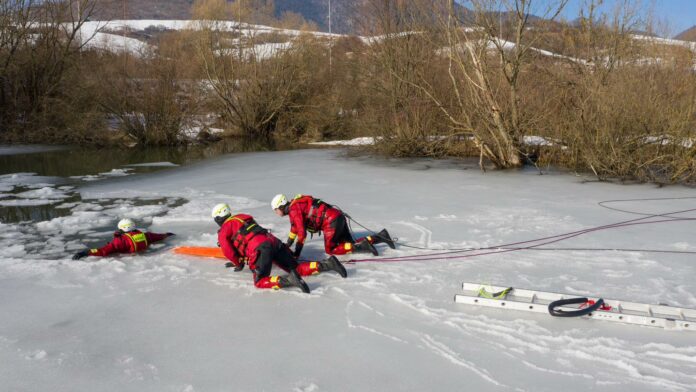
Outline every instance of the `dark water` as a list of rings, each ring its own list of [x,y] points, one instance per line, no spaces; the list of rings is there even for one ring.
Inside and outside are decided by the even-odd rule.
[[[279,146],[272,142],[244,139],[227,139],[221,142],[207,146],[169,147],[147,148],[117,148],[89,149],[70,147],[61,150],[23,154],[5,155],[0,155],[0,174],[4,174],[24,172],[36,173],[42,176],[53,176],[64,177],[84,175],[92,175],[118,168],[131,164],[158,162],[169,162],[181,165],[229,153],[256,151],[271,151],[281,149],[287,149],[287,146]],[[152,171],[167,169],[159,167],[139,167],[137,171]]]
[[[285,149],[271,142],[243,139],[228,139],[213,145],[203,146],[149,148],[121,148],[87,149],[67,146],[60,150],[4,155],[0,155],[0,175],[7,175],[15,173],[34,173],[39,176],[55,177],[49,181],[56,186],[71,186],[77,188],[88,183],[79,178],[70,178],[74,176],[83,176],[109,172],[113,169],[131,169],[128,175],[133,175],[164,170],[171,170],[172,166],[127,167],[131,164],[166,162],[183,165],[229,153]],[[0,206],[0,222],[7,223],[30,221],[37,222],[72,214],[70,208],[58,207],[65,203],[78,203],[82,200],[77,190],[68,190],[68,197],[51,204],[32,206]],[[15,186],[10,193],[15,194],[33,190],[29,186]],[[99,182],[110,181],[112,177],[105,177]],[[11,200],[13,197],[5,197],[0,200]],[[4,145],[5,150],[12,148]]]

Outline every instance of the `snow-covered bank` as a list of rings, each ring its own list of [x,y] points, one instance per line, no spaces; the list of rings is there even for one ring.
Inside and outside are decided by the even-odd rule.
[[[592,389],[613,391],[696,390],[696,346],[693,334],[575,319],[562,319],[456,305],[452,299],[463,280],[567,292],[582,292],[646,302],[696,307],[693,256],[642,252],[542,251],[511,252],[469,259],[348,264],[348,280],[329,274],[307,278],[313,294],[255,290],[248,269],[235,274],[217,261],[193,259],[161,251],[143,255],[77,262],[23,257],[21,247],[38,246],[11,225],[0,225],[0,297],[0,340],[0,381],[9,390],[91,391],[96,390],[142,391],[297,390],[305,391],[384,390],[584,391]],[[635,216],[596,205],[603,200],[693,196],[693,189],[679,187],[625,186],[585,182],[563,174],[537,175],[533,171],[483,173],[454,162],[346,159],[336,150],[236,154],[162,172],[87,184],[80,193],[96,203],[81,203],[72,215],[32,226],[43,233],[68,233],[75,229],[91,230],[100,219],[112,224],[117,215],[130,214],[137,219],[154,231],[175,231],[178,235],[169,243],[214,246],[216,228],[208,213],[218,201],[228,201],[235,209],[253,214],[259,222],[284,239],[289,224],[272,213],[268,202],[277,192],[313,194],[341,207],[362,224],[379,230],[384,225],[403,243],[433,248],[479,247],[532,239],[630,219]],[[554,245],[581,248],[631,248],[695,251],[692,220],[650,225],[637,225],[588,234]],[[614,208],[656,214],[694,208],[694,199],[609,203]],[[145,198],[187,197],[189,203],[177,207],[163,203],[146,210],[125,199],[134,196]],[[322,256],[321,238],[316,237],[307,244],[305,257]],[[417,254],[421,251],[403,247],[391,250],[379,247],[386,256]],[[113,206],[100,210],[96,200],[111,199]],[[69,249],[57,249],[67,257]]]

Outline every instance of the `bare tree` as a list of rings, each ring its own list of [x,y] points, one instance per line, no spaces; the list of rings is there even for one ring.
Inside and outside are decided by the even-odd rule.
[[[1,2],[0,11],[0,120],[6,129],[19,124],[23,127],[44,126],[42,117],[53,109],[50,102],[61,97],[61,90],[67,71],[75,68],[80,50],[91,39],[91,34],[79,36],[84,24],[93,13],[96,0],[76,0],[72,1],[54,0],[10,0]]]
[[[235,36],[214,24],[207,24],[199,34],[196,45],[198,59],[208,87],[216,98],[224,120],[238,132],[247,136],[268,138],[274,133],[283,114],[296,109],[298,96],[308,89],[306,75],[296,61],[300,51],[296,43],[275,48],[269,46],[257,47],[253,31],[241,31],[241,24]],[[249,8],[244,8],[242,0],[228,5],[233,17],[237,11],[251,18],[256,18],[268,14],[266,3],[246,1]]]
[[[520,79],[533,54],[533,49],[538,40],[538,35],[531,25],[533,0],[470,0],[468,4],[473,8],[472,12],[462,13],[452,0],[448,0],[447,15],[440,23],[445,37],[446,46],[443,51],[448,61],[447,71],[455,97],[452,105],[437,99],[435,93],[426,82],[419,85],[433,99],[445,114],[454,129],[472,134],[480,153],[480,166],[484,169],[484,158],[488,159],[497,168],[519,167],[523,162],[522,138],[527,132],[527,114],[521,102]],[[541,10],[540,17],[551,21],[557,17],[568,1],[558,0]]]

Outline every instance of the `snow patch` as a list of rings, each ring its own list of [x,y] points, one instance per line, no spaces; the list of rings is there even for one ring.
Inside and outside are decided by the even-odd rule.
[[[124,166],[133,167],[176,167],[180,165],[169,162],[164,161],[166,162],[150,162],[148,163],[130,164]]]
[[[308,144],[313,145],[336,146],[354,146],[375,145],[375,137],[360,137],[348,140],[325,141],[323,142],[311,142]]]

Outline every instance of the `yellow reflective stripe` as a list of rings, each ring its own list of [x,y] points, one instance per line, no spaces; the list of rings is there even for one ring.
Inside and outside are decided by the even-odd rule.
[[[312,273],[312,275],[318,274],[319,273],[318,262],[314,261],[316,262],[310,262],[310,269],[315,270]]]
[[[255,223],[251,225],[249,226],[248,226],[247,230],[248,230],[254,227],[255,225],[256,227],[256,223]]]
[[[344,245],[344,249],[349,251],[350,250],[352,249],[352,244],[350,243],[345,243]]]
[[[367,236],[366,238],[368,241],[372,241],[372,237],[371,236]]]
[[[145,242],[147,241],[146,237],[144,233],[139,233],[135,235],[134,235],[131,237],[134,241],[139,242]]]
[[[288,238],[292,240],[295,240],[297,236],[297,234],[295,233],[291,233],[293,232],[289,233]]]
[[[229,218],[224,222],[227,222],[233,220],[237,220],[239,222],[244,224],[245,222],[244,220],[236,216],[233,216]]]
[[[133,235],[129,233],[125,233],[125,234],[131,241],[136,252],[138,250],[137,243],[143,243],[143,241],[147,247],[147,241],[146,237],[144,233],[139,233],[135,235]]]
[[[93,253],[98,253],[98,249],[90,249],[90,252]]]
[[[275,283],[279,281],[279,276],[272,276],[271,278],[270,276],[270,281],[273,283]]]

